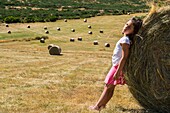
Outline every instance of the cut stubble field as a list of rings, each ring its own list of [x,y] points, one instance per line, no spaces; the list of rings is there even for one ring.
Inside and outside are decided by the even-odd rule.
[[[134,16],[141,16],[146,14],[133,14],[131,15],[109,16],[100,16],[87,19],[87,22],[83,22],[83,19],[72,20],[68,20],[68,23],[61,20],[51,23],[29,23],[31,28],[27,28],[28,23],[20,24],[9,24],[9,27],[5,27],[5,24],[1,23],[0,28],[1,29],[0,34],[0,112],[3,113],[94,113],[88,110],[88,106],[95,104],[103,90],[104,84],[104,79],[111,65],[111,58],[113,50],[117,40],[122,36],[121,31],[124,24],[128,19]],[[115,92],[114,96],[102,112],[105,113],[119,113],[123,112],[127,113],[134,112],[140,112],[142,109],[135,100],[129,91],[127,85],[122,86],[117,86]],[[47,48],[49,44],[54,44],[60,46],[62,50],[61,55],[49,55],[48,48]],[[39,40],[35,40],[25,41],[24,39],[36,38],[38,36],[49,36],[45,43],[40,43]],[[43,26],[47,26],[47,30],[49,30],[49,34],[45,34]],[[98,41],[100,45],[93,45],[94,40]],[[110,43],[111,47],[105,47],[104,43]],[[69,38],[75,38],[75,42],[70,42]],[[56,30],[57,26],[61,28],[61,32]],[[11,30],[11,34],[7,34],[7,30]],[[93,31],[92,35],[88,34],[88,31]],[[77,40],[78,37],[82,37],[82,41]],[[70,32],[73,27],[76,31],[74,32]],[[86,26],[92,25],[91,30]],[[100,29],[104,31],[104,33],[99,33]]]

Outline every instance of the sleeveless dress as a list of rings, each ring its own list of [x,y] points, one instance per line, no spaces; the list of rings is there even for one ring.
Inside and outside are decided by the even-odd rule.
[[[117,78],[119,79],[114,80],[114,77],[113,79],[115,72],[116,74],[117,68],[118,70],[119,63],[122,57],[122,48],[120,44],[121,44],[125,43],[130,45],[130,41],[128,36],[125,36],[121,38],[116,44],[115,48],[113,52],[112,61],[112,66],[106,77],[104,82],[107,84],[119,85],[117,84],[124,85],[126,83],[124,78],[124,74],[121,72],[119,77]]]

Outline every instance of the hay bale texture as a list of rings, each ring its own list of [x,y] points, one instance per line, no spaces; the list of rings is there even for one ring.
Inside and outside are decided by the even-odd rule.
[[[166,7],[166,8],[160,10],[153,14],[149,17],[147,17],[142,28],[139,33],[139,36],[136,36],[133,44],[130,50],[130,53],[128,61],[126,62],[125,69],[127,85],[128,85],[130,91],[139,103],[141,105],[146,109],[148,109],[155,112],[164,113],[169,113],[170,111],[170,7]]]

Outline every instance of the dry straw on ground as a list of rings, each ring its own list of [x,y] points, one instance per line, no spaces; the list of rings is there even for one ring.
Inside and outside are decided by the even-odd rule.
[[[125,68],[127,83],[131,92],[133,95],[144,108],[163,113],[168,113],[170,110],[170,7],[166,7],[166,8],[161,9],[148,17],[147,18],[139,34],[141,36],[135,37],[134,43],[131,48],[130,52],[129,59],[125,67]]]

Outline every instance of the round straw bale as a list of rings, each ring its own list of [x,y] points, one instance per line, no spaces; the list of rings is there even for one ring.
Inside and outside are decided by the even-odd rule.
[[[43,38],[41,38],[40,41],[41,43],[45,43],[45,39]]]
[[[47,30],[47,26],[44,26],[44,29]]]
[[[78,37],[78,41],[82,41],[82,37]]]
[[[88,28],[91,29],[92,28],[91,25],[88,25]]]
[[[104,33],[104,31],[102,30],[100,30],[100,33]]]
[[[67,19],[64,19],[64,22],[67,22]]]
[[[130,12],[128,12],[127,15],[130,15]]]
[[[75,32],[75,29],[71,29],[72,32]]]
[[[61,53],[61,48],[59,46],[55,45],[54,45],[53,46],[49,48],[49,54],[52,55],[60,55]]]
[[[7,24],[4,25],[7,27],[9,27],[9,25]]]
[[[60,31],[61,30],[60,27],[57,27],[57,30]]]
[[[47,34],[49,34],[49,31],[47,30],[44,32]]]
[[[170,7],[166,7],[151,15],[145,19],[143,26],[139,33],[139,35],[134,38],[133,44],[131,47],[129,57],[126,63],[124,72],[128,76],[125,76],[130,91],[136,99],[144,108],[148,109],[157,113],[169,113],[170,111]]]
[[[109,43],[105,43],[105,47],[110,47],[110,44]]]
[[[92,34],[92,31],[88,31],[88,34]]]
[[[27,25],[27,28],[30,28],[30,25]]]
[[[93,43],[94,45],[98,45],[98,41],[94,41]]]
[[[9,30],[6,32],[9,34],[11,34],[11,31]]]
[[[87,19],[84,19],[84,22],[87,22]]]
[[[70,38],[70,42],[74,42],[76,40],[74,38]]]

